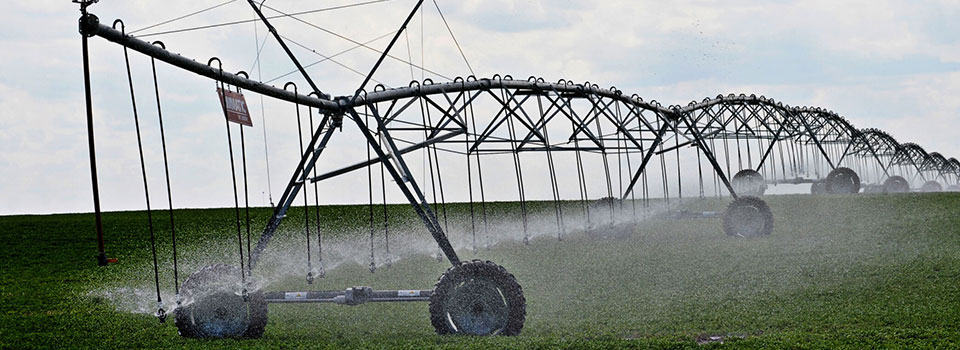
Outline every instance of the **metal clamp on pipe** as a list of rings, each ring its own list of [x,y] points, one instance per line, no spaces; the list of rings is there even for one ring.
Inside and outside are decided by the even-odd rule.
[[[334,302],[338,304],[351,306],[358,305],[368,302],[371,298],[373,291],[372,287],[356,286],[351,288],[347,288],[344,295],[341,295],[334,298]]]

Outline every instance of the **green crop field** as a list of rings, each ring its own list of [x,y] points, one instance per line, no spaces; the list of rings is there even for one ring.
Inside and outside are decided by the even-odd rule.
[[[840,196],[768,196],[776,220],[772,236],[747,239],[724,236],[719,219],[676,220],[658,216],[643,221],[629,238],[605,238],[571,232],[561,241],[547,235],[533,238],[527,246],[518,239],[504,239],[475,253],[465,248],[458,251],[462,259],[483,258],[505,266],[521,282],[527,301],[527,321],[520,337],[437,336],[429,323],[427,303],[340,305],[271,305],[266,333],[258,340],[197,340],[180,338],[171,319],[161,325],[150,313],[154,307],[153,271],[144,211],[105,214],[108,254],[120,262],[105,268],[95,266],[95,240],[91,214],[0,217],[0,348],[334,348],[609,348],[614,347],[661,348],[865,348],[888,347],[959,348],[960,339],[960,194],[908,194]],[[391,217],[405,221],[396,227],[396,250],[407,240],[420,240],[424,248],[397,253],[398,261],[371,274],[367,268],[368,213],[365,206],[322,207],[323,228],[332,244],[325,252],[332,264],[327,276],[308,288],[336,290],[359,284],[378,288],[429,289],[448,265],[429,256],[435,249],[404,206],[390,207]],[[236,231],[233,209],[175,211],[182,279],[205,263],[237,263]],[[302,208],[294,208],[265,256],[261,272],[270,290],[305,290],[302,245]],[[173,299],[167,212],[155,212],[165,301]],[[517,204],[491,204],[490,217],[517,216]],[[687,200],[686,207],[721,210],[726,200]],[[266,208],[253,211],[255,236],[270,213]],[[458,225],[464,226],[464,205],[449,208]],[[566,206],[571,223],[579,213],[576,205]],[[550,208],[546,203],[535,204],[532,213]],[[353,241],[355,252],[336,252],[337,247],[350,247]],[[470,241],[461,233],[453,232],[454,241]]]

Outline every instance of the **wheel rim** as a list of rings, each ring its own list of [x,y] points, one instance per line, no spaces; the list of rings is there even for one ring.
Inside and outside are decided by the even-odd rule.
[[[470,279],[456,286],[444,303],[447,320],[453,330],[457,333],[479,335],[489,335],[498,333],[506,327],[509,310],[503,291],[492,282],[478,279]]]
[[[942,187],[938,182],[934,181],[928,181],[921,188],[923,192],[940,192],[942,191]]]
[[[811,193],[814,194],[819,194],[823,192],[824,184],[821,182],[814,182],[811,186]]]
[[[851,193],[855,185],[855,184],[851,175],[844,173],[842,173],[833,178],[832,186],[833,192],[838,193]]]
[[[216,291],[196,299],[190,307],[192,312],[192,319],[202,333],[209,337],[235,337],[243,335],[249,324],[247,306],[242,297],[231,292],[225,291]]]
[[[243,337],[247,331],[251,322],[249,302],[245,301],[241,293],[242,285],[239,269],[228,267],[205,269],[191,276],[184,284],[182,292],[185,301],[178,312],[186,316],[185,321],[191,325],[198,336],[202,338],[230,338]]]
[[[848,168],[837,168],[830,172],[827,177],[827,184],[826,189],[828,193],[839,194],[850,194],[857,193],[860,188],[860,180],[854,171]]]
[[[908,192],[910,187],[906,180],[902,177],[898,176],[895,176],[887,179],[884,185],[885,189],[889,192],[897,193]]]
[[[752,170],[742,170],[733,177],[733,187],[738,194],[753,195],[758,195],[763,193],[765,184],[762,175]]]
[[[762,233],[764,226],[764,216],[761,209],[752,205],[742,205],[734,208],[731,214],[734,225],[734,234],[742,236],[754,236]]]

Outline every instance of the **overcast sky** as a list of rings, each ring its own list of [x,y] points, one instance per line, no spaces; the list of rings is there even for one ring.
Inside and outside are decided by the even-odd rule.
[[[820,106],[836,111],[861,128],[874,127],[888,131],[901,142],[914,142],[952,158],[960,156],[960,26],[960,1],[571,1],[437,0],[476,76],[489,77],[496,73],[598,83],[668,104],[681,104],[719,94],[738,93],[765,95],[792,105]],[[0,29],[0,214],[93,211],[88,163],[77,6],[66,0],[9,1]],[[213,82],[160,63],[159,80],[176,207],[217,207],[233,205],[225,131]],[[144,204],[131,107],[121,47],[94,37],[90,40],[98,154],[103,205],[106,210],[142,209]],[[283,35],[321,54],[330,55],[355,46],[330,32],[383,49],[416,1],[395,0],[301,16],[327,32],[291,19],[277,19],[274,24]],[[256,127],[246,130],[252,204],[266,205],[269,191],[278,198],[297,161],[295,110],[289,104],[267,101],[249,93]],[[162,40],[170,50],[201,61],[218,55],[228,71],[246,70],[268,82],[294,69],[274,40],[268,39],[262,50],[262,67],[255,67],[258,42],[264,41],[264,26],[247,23],[219,28],[143,37],[147,40]],[[415,70],[412,75],[440,81],[471,74],[430,0],[391,53],[424,66],[437,74]],[[105,24],[122,17],[129,32],[225,2],[221,0],[120,1],[104,0],[90,8]],[[130,53],[155,207],[165,207],[157,118],[149,59]],[[358,87],[363,76],[347,68],[366,73],[378,57],[372,50],[358,48],[308,69],[323,91],[337,95],[348,94]],[[172,23],[137,32],[138,36],[171,30],[254,18],[247,1],[234,1],[219,8]],[[366,200],[365,176],[325,183],[322,198],[329,203],[361,202]],[[388,59],[374,79],[388,86],[406,86],[412,77],[407,65]],[[359,2],[268,0],[265,4],[288,13]],[[366,156],[362,143],[342,141],[329,162],[350,163]],[[263,120],[266,124],[272,188],[267,189]],[[295,54],[307,64],[319,60],[320,56],[293,44]],[[307,85],[296,73],[270,82],[277,87],[294,80],[304,90]]]

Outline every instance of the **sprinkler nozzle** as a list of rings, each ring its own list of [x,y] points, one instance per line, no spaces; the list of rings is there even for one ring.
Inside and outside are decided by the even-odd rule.
[[[159,320],[160,323],[164,323],[166,318],[166,312],[162,306],[162,302],[158,302],[158,309],[155,315]]]

